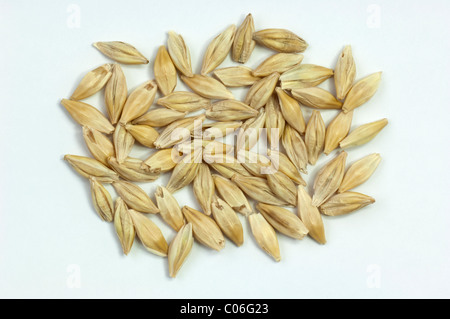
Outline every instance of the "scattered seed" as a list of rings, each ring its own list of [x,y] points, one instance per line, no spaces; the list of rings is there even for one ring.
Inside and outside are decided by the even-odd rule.
[[[319,243],[325,245],[326,241],[323,220],[317,207],[314,204],[313,206],[311,198],[304,186],[298,186],[298,204],[297,208],[299,217],[309,231],[308,233],[310,237],[311,237]]]
[[[101,90],[106,84],[110,78],[112,74],[112,64],[105,64],[87,73],[82,79],[73,93],[71,97],[72,100],[81,100],[90,96],[91,96]]]
[[[221,231],[219,227],[213,219],[202,213],[188,206],[184,206],[182,209],[182,212],[186,219],[188,223],[192,223],[193,234],[195,239],[202,244],[211,248],[215,250],[219,251],[225,247],[225,240]]]
[[[297,239],[303,239],[309,232],[307,228],[299,218],[294,214],[285,208],[266,204],[259,203],[255,206],[258,210],[271,225],[278,231],[290,237]]]
[[[120,63],[129,64],[148,64],[149,62],[135,47],[127,43],[118,41],[113,41],[109,42],[97,42],[92,45],[105,55],[114,60]]]
[[[135,237],[135,231],[132,219],[127,207],[125,203],[120,196],[116,200],[115,204],[114,223],[115,229],[120,241],[124,254],[127,255],[130,251],[132,247]]]
[[[338,192],[342,193],[352,189],[362,184],[367,181],[374,172],[378,166],[381,160],[381,154],[375,153],[367,156],[353,163],[347,170],[339,187]]]
[[[253,213],[248,218],[252,233],[257,242],[260,247],[276,261],[279,262],[281,259],[280,251],[277,237],[274,229],[273,228],[260,213]]]
[[[167,95],[173,92],[177,84],[177,74],[176,69],[168,52],[165,46],[163,45],[159,47],[155,60],[154,65],[154,70],[155,80],[159,89],[163,95]]]
[[[352,50],[350,45],[346,45],[343,50],[339,57],[338,61],[335,67],[335,72],[334,76],[336,91],[336,95],[339,100],[344,100],[347,94],[352,87],[355,79],[356,73],[356,68],[354,59],[352,54]]]
[[[362,145],[367,143],[373,139],[388,123],[388,119],[381,119],[381,120],[362,125],[355,129],[346,137],[338,145],[343,149],[347,149],[353,147]]]
[[[355,192],[344,192],[332,196],[324,203],[320,207],[320,211],[324,214],[330,216],[338,216],[348,214],[362,208],[375,202],[375,199],[367,195]]]
[[[292,32],[288,30],[284,29],[266,29],[254,33],[253,38],[257,43],[279,52],[289,53],[293,53],[304,52],[308,46],[305,40],[304,40]]]
[[[136,233],[141,242],[148,251],[159,256],[166,257],[168,250],[168,245],[161,231],[158,226],[147,217],[143,214],[139,212],[132,209],[128,210],[135,228]]]
[[[189,254],[193,245],[194,240],[192,228],[192,224],[188,223],[181,228],[170,244],[168,248],[168,255],[169,277],[175,277]]]
[[[255,30],[253,18],[251,14],[248,14],[241,25],[237,28],[233,44],[232,51],[232,57],[233,61],[241,63],[246,63],[249,59],[254,49],[256,43],[253,39],[253,35]]]

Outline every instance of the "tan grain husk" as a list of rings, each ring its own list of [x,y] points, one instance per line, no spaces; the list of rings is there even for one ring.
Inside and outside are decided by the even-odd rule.
[[[126,124],[139,117],[145,114],[153,103],[157,90],[157,86],[155,81],[151,80],[142,84],[130,93],[125,103],[120,119],[120,123]]]
[[[261,213],[269,224],[276,230],[290,237],[301,240],[307,235],[309,231],[300,219],[294,214],[290,211],[282,207],[275,206],[262,203],[258,203],[256,206],[257,210]]]
[[[143,115],[132,121],[132,124],[139,125],[148,125],[154,127],[163,127],[168,125],[178,120],[182,119],[186,116],[188,112],[180,112],[163,107],[161,108],[155,108],[150,110]]]
[[[201,163],[201,152],[195,151],[191,154],[186,154],[183,158],[174,168],[171,175],[166,187],[169,192],[173,193],[179,190],[188,185],[193,181],[197,174],[199,167]]]
[[[184,218],[181,209],[177,200],[166,188],[162,186],[158,186],[155,195],[157,205],[160,211],[160,215],[165,222],[176,231],[179,231],[185,224]]]
[[[219,251],[225,247],[225,240],[221,231],[219,227],[215,221],[210,217],[188,206],[184,206],[182,209],[182,212],[185,217],[187,222],[192,224],[193,234],[195,239],[202,244],[215,250]]]
[[[82,126],[90,127],[99,131],[103,133],[110,134],[114,131],[114,127],[104,115],[97,109],[89,104],[78,101],[74,101],[65,99],[61,99],[61,103],[69,113],[76,122]]]
[[[321,109],[341,109],[342,103],[335,98],[332,94],[324,89],[317,87],[306,87],[308,88],[295,89],[291,90],[292,96],[297,100],[303,105],[314,108]]]
[[[386,118],[380,120],[362,125],[350,132],[350,134],[342,140],[339,144],[342,149],[347,149],[353,147],[362,145],[367,143],[377,136],[380,131],[388,124],[388,120]]]
[[[126,79],[122,69],[120,65],[116,63],[112,68],[112,75],[105,87],[105,101],[106,109],[112,124],[115,125],[119,120],[124,106],[128,95],[128,91]]]
[[[335,149],[339,146],[339,144],[347,135],[350,129],[353,117],[353,111],[346,113],[341,111],[330,123],[326,129],[324,148],[324,153],[327,155],[331,153]]]
[[[235,131],[243,125],[242,121],[219,121],[221,122],[216,122],[204,124],[203,127],[204,131],[203,132],[203,139],[207,139],[224,137],[235,132]]]
[[[227,178],[231,178],[236,173],[246,176],[252,176],[243,165],[237,161],[237,159],[231,155],[227,154],[204,154],[203,158],[205,162],[209,164],[216,171],[223,176]]]
[[[148,59],[143,56],[135,47],[127,43],[119,41],[111,41],[107,42],[97,42],[92,45],[105,55],[117,62],[125,64],[145,64],[149,63]]]
[[[154,148],[154,143],[159,136],[159,133],[153,127],[146,125],[138,124],[132,125],[134,124],[126,124],[125,129],[133,136],[136,141],[145,146],[150,148]]]
[[[253,176],[261,177],[266,178],[266,175],[273,173],[273,169],[272,164],[269,158],[264,155],[255,152],[247,151],[240,151],[237,155],[238,160],[250,173]]]
[[[167,148],[169,149],[165,149],[159,150],[155,152],[147,158],[144,162],[146,164],[152,169],[160,169],[162,174],[163,173],[170,171],[175,167],[177,163],[174,160],[174,156],[173,158],[172,153],[174,150],[171,148]],[[179,156],[178,152],[175,151],[176,152],[175,156]]]
[[[158,99],[156,103],[170,109],[180,112],[193,112],[209,107],[211,103],[210,99],[205,98],[197,94],[192,92],[182,91],[177,91],[159,99]]]
[[[242,150],[250,151],[254,146],[258,143],[261,131],[265,124],[266,116],[265,108],[260,108],[259,113],[256,117],[246,120],[241,127],[238,132],[236,144],[236,153],[238,153]]]
[[[88,148],[93,157],[105,165],[108,165],[107,160],[109,156],[114,156],[115,152],[114,147],[110,139],[103,134],[96,130],[85,126],[83,128],[83,137]]]
[[[94,159],[88,157],[73,155],[65,155],[64,158],[80,175],[86,178],[95,177],[99,182],[104,183],[111,183],[115,181],[119,180],[119,175],[114,171],[109,168],[100,162]]]
[[[265,106],[266,115],[265,126],[267,135],[267,139],[268,143],[271,147],[278,147],[280,139],[283,134],[286,121],[285,120],[282,113],[277,96],[276,97],[273,93],[267,102]]]
[[[232,92],[227,89],[222,83],[215,79],[209,76],[195,74],[191,77],[184,76],[180,76],[184,83],[196,93],[201,96],[208,99],[216,99],[220,100],[225,99],[234,99]]]
[[[288,95],[285,91],[280,88],[276,88],[276,92],[277,94],[281,112],[286,122],[297,131],[302,134],[305,132],[306,126],[302,111],[299,104],[297,100]]]
[[[224,201],[216,196],[214,196],[211,207],[213,217],[216,222],[222,231],[224,235],[234,242],[237,246],[241,246],[244,240],[243,237],[243,228],[239,218],[233,208]]]
[[[279,262],[281,259],[280,251],[277,236],[273,228],[260,213],[254,213],[249,216],[248,219],[251,229],[253,235],[259,246],[276,261]]]
[[[249,89],[245,98],[244,103],[255,109],[259,109],[265,105],[274,91],[278,81],[280,74],[276,72],[270,75],[263,78],[254,83]]]
[[[203,76],[211,72],[219,66],[225,59],[228,55],[232,46],[234,39],[236,29],[236,25],[230,25],[229,27],[213,39],[207,48],[207,49],[203,58],[201,73]]]
[[[135,229],[137,235],[141,242],[148,251],[159,256],[163,257],[167,256],[168,249],[168,245],[161,231],[158,226],[147,217],[139,212],[129,208],[129,212],[133,222]]]
[[[203,211],[207,216],[211,215],[211,205],[215,192],[215,188],[213,179],[208,165],[204,163],[200,163],[197,171],[197,175],[194,177],[193,184],[193,189],[194,195]]]
[[[338,189],[338,193],[342,193],[352,189],[362,184],[367,181],[374,172],[378,166],[381,160],[381,154],[375,153],[367,156],[355,162],[348,168]]]
[[[308,46],[305,40],[300,37],[292,32],[288,30],[284,29],[265,29],[256,32],[253,34],[253,38],[258,44],[262,45],[279,52],[290,53],[297,53],[304,52]]]
[[[260,79],[252,74],[253,70],[251,68],[243,66],[236,66],[232,67],[228,67],[214,70],[213,74],[227,87],[237,87],[250,86]]]
[[[114,157],[109,157],[108,162],[109,166],[115,170],[122,178],[129,181],[138,182],[150,182],[154,181],[159,178],[160,174],[160,169],[156,168],[155,169],[151,168],[141,160],[139,159],[128,157],[121,163]]]
[[[337,63],[335,67],[335,73],[334,78],[336,90],[336,95],[339,100],[344,100],[352,86],[354,82],[356,75],[356,67],[352,52],[351,46],[347,44],[342,51],[338,59]]]
[[[177,84],[177,73],[176,69],[168,52],[165,46],[161,45],[158,50],[154,63],[154,72],[155,80],[159,89],[163,95],[167,95],[173,92]]]
[[[115,181],[112,185],[120,197],[124,200],[128,207],[140,212],[145,213],[156,214],[160,211],[143,189],[133,183],[125,181]]]
[[[268,149],[267,152],[269,159],[271,160],[272,166],[275,170],[278,170],[288,176],[294,183],[299,184],[306,186],[306,182],[305,182],[296,166],[292,162],[287,155],[283,153],[273,149]]]
[[[282,206],[289,205],[285,200],[278,197],[272,190],[269,186],[267,180],[263,178],[251,176],[251,177],[236,174],[231,177],[233,182],[235,182],[244,193],[255,200],[260,202],[269,204]]]
[[[253,39],[253,35],[255,28],[253,18],[251,14],[248,14],[242,23],[237,29],[236,31],[232,49],[232,57],[233,61],[241,63],[246,63],[249,59],[255,47],[256,43]]]
[[[285,72],[301,63],[303,59],[303,54],[287,53],[278,53],[271,56],[265,60],[253,71],[253,75],[257,77],[264,77],[269,75],[275,72],[281,73]]]
[[[360,209],[375,202],[375,199],[367,195],[355,192],[342,192],[344,193],[337,194],[331,197],[324,203],[320,206],[320,210],[322,214],[330,216],[338,216],[345,215]]]
[[[223,100],[214,103],[206,110],[205,114],[208,119],[219,121],[233,121],[244,120],[255,117],[260,113],[246,104],[236,100]]]
[[[114,223],[115,229],[121,244],[122,248],[124,254],[127,255],[130,251],[134,242],[135,236],[135,231],[132,219],[130,213],[128,212],[128,208],[122,198],[118,197],[115,202]]]
[[[377,72],[366,77],[360,80],[354,84],[348,93],[342,106],[342,110],[346,113],[362,105],[371,99],[376,92],[379,86],[381,80],[381,76],[382,72]]]
[[[179,71],[184,75],[189,77],[193,76],[190,53],[189,49],[186,45],[184,40],[182,36],[172,31],[168,32],[168,38],[167,45],[168,51],[173,63]]]
[[[303,223],[307,228],[309,230],[308,235],[321,244],[326,244],[326,239],[323,221],[320,213],[317,207],[312,205],[312,201],[310,196],[304,187],[300,185],[298,188],[298,199],[297,212],[299,217]]]
[[[168,250],[168,258],[169,276],[173,278],[177,275],[181,267],[184,263],[192,248],[194,240],[192,228],[192,224],[188,223],[180,229],[170,244]]]
[[[307,172],[308,156],[306,146],[299,132],[297,131],[289,125],[286,125],[284,131],[282,138],[282,144],[285,149],[287,155],[291,161],[297,168],[301,172],[306,174]]]
[[[305,143],[308,154],[308,160],[311,165],[315,165],[324,148],[325,136],[325,124],[322,117],[320,111],[314,110],[308,122],[305,134]]]
[[[118,162],[121,163],[127,158],[131,151],[133,147],[135,140],[133,136],[126,130],[124,126],[119,123],[116,127],[113,137],[113,141],[115,150],[115,156]]]
[[[215,185],[217,191],[221,198],[237,212],[245,216],[247,216],[252,213],[252,209],[249,203],[247,198],[239,187],[233,182],[229,179],[219,175],[213,174],[213,178]]]
[[[111,77],[112,73],[112,64],[105,64],[99,67],[98,67],[93,70],[89,71],[82,79],[74,91],[71,97],[72,100],[81,100],[88,97],[92,96],[103,88]]]
[[[323,203],[337,191],[342,181],[344,175],[345,169],[345,165],[347,154],[344,150],[339,155],[324,165],[318,173],[315,179],[313,187],[314,189],[314,194],[312,198],[312,205],[318,207]]]
[[[209,140],[205,138],[200,142],[202,143],[203,151],[204,156],[220,154],[224,155],[229,154],[234,151],[234,147],[233,146],[228,144],[222,143],[216,140]]]
[[[95,210],[98,214],[102,220],[109,222],[113,221],[114,215],[114,207],[112,199],[110,194],[107,190],[95,177],[91,177],[90,180],[91,195]]]
[[[165,148],[169,148],[177,144],[189,139],[195,128],[201,124],[206,118],[204,114],[198,115],[200,116],[189,117],[179,120],[173,122],[164,128],[164,129],[154,143],[154,146],[158,149]]]
[[[333,70],[322,66],[311,64],[300,64],[292,68],[281,74],[280,78],[281,84],[281,89],[286,90],[298,89],[317,86],[334,75]]]
[[[281,198],[292,206],[296,206],[297,202],[297,191],[296,186],[292,180],[286,175],[279,171],[274,173],[266,175],[268,185],[274,194]]]
[[[206,161],[211,168],[222,176],[226,178],[230,178],[237,173],[246,176],[252,176],[250,173],[242,164],[235,160],[234,162],[216,162],[211,158],[217,158],[215,159],[226,157],[233,157],[228,154],[210,154],[203,157],[207,159]]]

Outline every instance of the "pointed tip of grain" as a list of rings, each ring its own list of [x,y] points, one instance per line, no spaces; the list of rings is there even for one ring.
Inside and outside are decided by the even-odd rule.
[[[324,229],[320,230],[322,231],[315,231],[313,235],[310,231],[309,234],[313,239],[317,242],[322,245],[325,245],[327,242]]]

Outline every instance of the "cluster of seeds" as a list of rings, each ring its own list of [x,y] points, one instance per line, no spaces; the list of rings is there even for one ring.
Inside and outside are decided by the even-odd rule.
[[[103,220],[113,222],[124,253],[128,254],[137,235],[144,247],[154,254],[168,257],[169,276],[175,277],[190,251],[194,241],[216,250],[224,248],[226,237],[239,246],[243,244],[243,228],[237,213],[246,216],[253,234],[259,246],[276,260],[281,260],[276,232],[298,239],[308,235],[321,244],[326,242],[322,214],[332,216],[347,214],[374,202],[374,198],[351,190],[364,182],[373,174],[381,159],[379,154],[371,154],[346,167],[347,149],[367,143],[375,137],[388,122],[384,119],[363,125],[350,132],[354,110],[369,100],[376,93],[381,77],[381,71],[356,81],[356,69],[350,45],[344,48],[333,70],[317,65],[301,63],[308,44],[293,32],[283,29],[267,29],[255,32],[253,17],[249,14],[238,28],[232,24],[210,43],[204,55],[200,74],[193,73],[189,50],[182,36],[169,31],[167,45],[160,46],[153,64],[155,79],[147,81],[130,92],[120,64],[148,64],[149,60],[134,47],[124,42],[97,42],[93,46],[116,63],[107,63],[87,73],[69,98],[61,102],[73,119],[81,125],[84,139],[92,157],[65,155],[65,160],[80,174],[90,180],[92,198],[96,211]],[[239,65],[217,69],[230,53],[232,60],[241,64],[247,62],[257,44],[276,51],[253,70]],[[322,153],[328,155],[337,148],[337,155],[323,166],[315,178],[312,197],[301,174],[307,173],[307,166],[315,164]],[[193,193],[202,211],[180,205],[173,194],[191,184]],[[158,187],[154,196],[156,202],[136,183],[156,181],[164,173],[171,174],[167,185]],[[177,232],[169,245],[159,228],[146,214],[158,215]],[[80,101],[104,89],[107,117],[96,108]],[[153,150],[151,156],[143,160],[129,156],[135,142]],[[259,142],[261,129],[266,129],[268,149],[265,155],[252,150]],[[326,127],[320,109],[339,109],[337,116]],[[228,88],[249,87],[244,101],[237,100]],[[317,85],[334,77],[336,95]],[[236,134],[234,146],[218,139],[231,133]],[[179,79],[193,91],[174,91]],[[302,107],[315,108],[307,122],[303,116]],[[114,202],[104,184],[111,184],[118,195]],[[289,207],[297,207],[298,214],[291,213]],[[202,110],[200,115],[187,115]],[[151,107],[155,101],[161,107]]]

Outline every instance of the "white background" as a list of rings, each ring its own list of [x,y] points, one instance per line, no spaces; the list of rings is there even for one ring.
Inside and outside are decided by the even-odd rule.
[[[0,34],[1,41],[0,88],[0,297],[39,298],[398,298],[450,298],[449,249],[450,238],[449,179],[449,55],[450,3],[446,1],[233,1],[2,1],[0,5]],[[229,241],[220,253],[196,244],[176,279],[169,278],[166,259],[148,253],[137,240],[129,256],[123,256],[113,226],[99,220],[92,207],[88,182],[76,174],[63,159],[64,154],[88,155],[79,127],[59,104],[60,99],[69,97],[78,82],[87,71],[109,61],[90,45],[96,41],[122,40],[133,44],[152,61],[148,66],[124,66],[130,90],[152,76],[152,63],[158,46],[166,43],[168,30],[182,33],[190,49],[194,68],[198,73],[204,51],[211,39],[230,24],[239,24],[250,11],[254,16],[256,28],[287,28],[302,36],[310,44],[303,63],[312,63],[334,68],[339,53],[345,44],[352,44],[358,78],[383,70],[383,79],[378,92],[371,101],[355,111],[353,127],[386,117],[390,124],[369,144],[349,151],[348,163],[374,152],[382,154],[382,162],[370,180],[356,189],[375,198],[376,203],[354,214],[338,218],[324,218],[328,243],[322,247],[310,238],[297,241],[279,234],[282,262],[276,263],[258,247],[243,216],[245,243],[239,248]],[[198,207],[189,188],[176,194],[180,204]],[[254,67],[273,52],[258,47],[248,64]],[[169,242],[175,234],[156,216],[150,216],[160,227]],[[310,168],[307,180],[311,182],[320,167],[330,158],[323,155],[315,168]],[[168,175],[156,182],[142,187],[153,194],[157,184],[166,184]],[[100,94],[86,101],[104,110]],[[335,111],[323,112],[326,123],[335,115]],[[321,86],[333,90],[332,80]],[[312,110],[303,108],[307,120]],[[135,156],[144,154],[138,147]],[[228,58],[223,65],[233,65]]]

